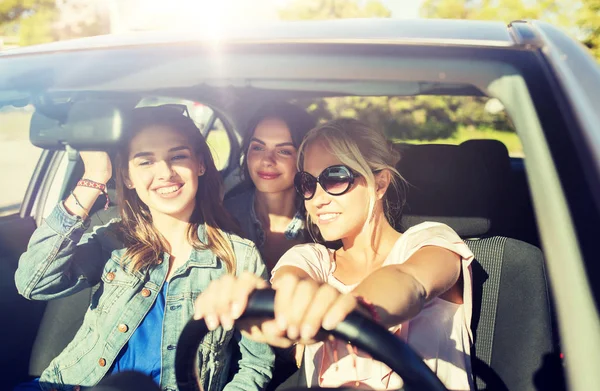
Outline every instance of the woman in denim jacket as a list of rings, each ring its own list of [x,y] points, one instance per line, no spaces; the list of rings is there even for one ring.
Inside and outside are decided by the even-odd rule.
[[[142,371],[155,379],[163,390],[177,390],[174,367],[175,349],[180,333],[194,312],[194,299],[214,280],[222,276],[250,273],[266,278],[266,268],[254,244],[232,233],[238,228],[222,205],[221,181],[208,147],[193,121],[173,106],[133,109],[128,128],[128,138],[116,156],[116,188],[121,217],[84,235],[88,224],[88,213],[112,174],[111,160],[106,152],[80,152],[85,168],[84,177],[66,200],[60,203],[32,236],[27,252],[21,256],[15,278],[18,291],[27,299],[46,300],[67,296],[91,286],[97,286],[82,325],[73,340],[42,374],[33,389],[79,390],[83,386],[93,386],[109,374],[130,370]],[[269,347],[243,337],[238,330],[218,328],[206,336],[198,351],[201,383],[205,390],[261,390],[267,385],[272,375],[274,355]],[[237,371],[228,377],[234,343],[241,354]]]

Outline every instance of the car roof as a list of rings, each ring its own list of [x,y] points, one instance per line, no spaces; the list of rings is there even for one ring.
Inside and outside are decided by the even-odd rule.
[[[84,38],[6,50],[0,53],[0,57],[47,52],[83,50],[186,43],[218,42],[223,43],[276,43],[280,42],[315,43],[386,43],[429,45],[446,45],[504,47],[515,46],[521,44],[518,34],[514,34],[511,30],[512,25],[506,25],[502,22],[440,19],[417,19],[411,20],[389,19],[343,19],[322,21],[290,21],[232,27],[222,31],[215,31],[214,27],[203,29],[201,25],[195,31],[155,31],[133,32]]]

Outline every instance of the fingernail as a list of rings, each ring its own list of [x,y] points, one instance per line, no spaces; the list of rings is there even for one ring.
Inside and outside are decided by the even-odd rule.
[[[322,325],[323,329],[330,331],[334,329],[338,325],[334,323],[332,319],[326,317],[326,318],[323,319]]]
[[[287,328],[287,322],[284,316],[279,316],[277,317],[276,318],[277,326],[279,327],[281,331],[285,331]]]
[[[295,326],[290,326],[287,331],[288,338],[294,340],[298,338],[299,336],[298,328]]]
[[[205,318],[205,322],[209,330],[212,331],[216,329],[218,327],[219,323],[215,315],[206,315]]]
[[[231,306],[231,314],[233,318],[234,319],[238,319],[241,315],[243,311],[242,308],[241,304],[234,302]]]
[[[301,329],[301,338],[305,340],[311,339],[314,337],[315,333],[313,327],[309,325],[303,325]]]
[[[234,323],[233,319],[230,318],[232,317],[226,316],[221,316],[221,324],[223,328],[227,331],[231,330],[233,327]]]

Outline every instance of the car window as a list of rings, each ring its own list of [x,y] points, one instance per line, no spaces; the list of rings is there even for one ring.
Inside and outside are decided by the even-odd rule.
[[[220,171],[227,167],[231,153],[231,142],[228,134],[221,120],[217,118],[206,136],[206,140],[211,150],[216,167]]]
[[[211,150],[217,169],[220,170],[227,168],[232,147],[230,137],[221,119],[217,117],[213,118],[216,115],[213,109],[202,103],[189,100],[165,97],[145,97],[138,103],[137,107],[154,106],[158,106],[168,104],[185,105],[190,116],[206,138],[207,143]]]
[[[187,107],[187,111],[190,117],[196,124],[203,134],[206,134],[206,128],[209,124],[210,119],[214,112],[209,106],[195,101],[175,98],[167,97],[159,97],[153,96],[143,98],[137,105],[136,107],[158,106],[165,105],[184,105]]]
[[[9,106],[0,108],[0,167],[3,167],[3,189],[0,193],[0,216],[13,214],[18,212],[24,197],[29,182],[40,156],[42,149],[33,146],[29,139],[29,125],[34,109],[31,105],[20,108]]]
[[[467,140],[480,139],[491,139],[500,141],[506,146],[512,158],[524,158],[522,144],[501,102],[487,97],[461,96],[423,96],[407,97],[385,96],[383,97],[334,97],[296,101],[296,103],[304,107],[321,122],[342,116],[356,118],[384,130],[388,138],[393,142],[416,144],[430,143],[443,144],[460,144]]]

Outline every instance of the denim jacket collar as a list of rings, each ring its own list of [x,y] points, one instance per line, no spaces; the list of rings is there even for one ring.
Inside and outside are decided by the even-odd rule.
[[[258,248],[262,248],[266,240],[266,235],[260,221],[257,216],[255,209],[255,195],[256,191],[252,189],[248,198],[249,202],[250,216],[255,229],[257,240],[255,244]],[[286,240],[292,240],[296,239],[301,240],[304,238],[304,230],[305,226],[304,219],[300,211],[297,211],[291,221],[288,225],[284,233]]]

